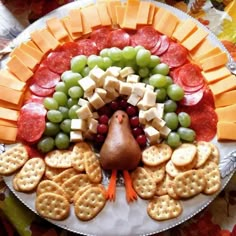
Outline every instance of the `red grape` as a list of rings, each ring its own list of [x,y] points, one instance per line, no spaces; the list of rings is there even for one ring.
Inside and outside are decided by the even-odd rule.
[[[128,104],[126,100],[125,99],[121,99],[119,103],[120,103],[120,105],[121,109],[126,110],[128,106]]]
[[[143,133],[142,135],[139,135],[136,139],[136,140],[140,146],[145,146],[146,145],[146,141],[147,141],[146,137]]]
[[[132,129],[132,132],[135,138],[142,134],[144,134],[143,129],[140,127],[136,127]]]
[[[99,124],[97,127],[97,132],[100,134],[106,134],[108,131],[108,126],[105,124]]]
[[[139,126],[139,117],[138,116],[134,116],[130,118],[130,123],[131,127],[133,127],[134,128]]]
[[[137,115],[138,110],[137,109],[135,106],[129,105],[126,110],[126,113],[129,114],[127,115],[131,117]]]
[[[110,105],[110,107],[113,111],[117,111],[119,107],[119,103],[116,101],[111,101],[109,105]]]
[[[99,118],[99,123],[102,124],[108,124],[109,118],[107,115],[101,115]]]
[[[108,108],[110,107],[106,105],[104,106],[98,110],[98,114],[101,116],[102,115],[107,115],[109,118],[112,114],[112,112],[110,108]]]
[[[105,136],[100,134],[97,134],[95,139],[97,143],[103,143],[105,139]]]

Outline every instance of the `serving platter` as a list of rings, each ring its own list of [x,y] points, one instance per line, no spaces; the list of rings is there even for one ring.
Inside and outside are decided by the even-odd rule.
[[[92,235],[125,235],[149,235],[164,231],[177,225],[182,223],[192,217],[203,209],[212,202],[219,192],[225,187],[232,176],[235,170],[234,166],[236,162],[236,157],[235,142],[217,142],[216,137],[212,142],[216,144],[220,151],[220,162],[219,166],[222,178],[221,189],[216,194],[208,196],[201,194],[193,198],[181,202],[183,206],[183,213],[178,217],[167,221],[159,222],[152,220],[148,215],[146,211],[147,201],[139,199],[135,202],[128,204],[125,198],[125,191],[122,185],[118,186],[117,193],[117,197],[115,202],[108,202],[100,214],[92,220],[88,222],[83,222],[78,220],[74,213],[73,208],[71,208],[70,216],[65,221],[58,221],[48,220],[58,226],[79,234]],[[45,26],[45,21],[51,17],[56,16],[59,18],[66,16],[71,9],[85,6],[94,3],[94,0],[85,1],[81,0],[68,4],[50,13],[46,16],[37,21],[31,25],[14,40],[13,44],[15,48],[21,43],[29,39],[31,32]],[[15,191],[12,185],[13,176],[3,177],[7,185],[20,201],[37,214],[35,210],[35,193],[28,194]],[[172,7],[162,3],[153,2],[158,6],[168,9],[182,19],[186,19],[190,17],[186,14]],[[226,50],[216,37],[197,21],[193,19],[200,27],[202,27],[209,32],[209,40],[215,45],[219,46],[224,52]],[[5,59],[0,62],[3,67],[7,59],[6,57]],[[228,52],[229,62],[232,61]],[[106,177],[104,177],[104,182],[106,182]]]

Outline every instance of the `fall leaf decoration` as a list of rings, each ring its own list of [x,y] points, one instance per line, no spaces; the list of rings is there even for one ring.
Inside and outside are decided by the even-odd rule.
[[[188,13],[191,14],[195,14],[199,12],[201,9],[202,11],[202,8],[206,2],[206,0],[195,0],[192,4]]]

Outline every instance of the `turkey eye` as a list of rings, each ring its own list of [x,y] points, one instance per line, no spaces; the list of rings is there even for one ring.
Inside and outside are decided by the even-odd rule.
[[[123,118],[125,118],[125,115],[122,115]]]
[[[118,118],[118,115],[114,116],[117,118]]]

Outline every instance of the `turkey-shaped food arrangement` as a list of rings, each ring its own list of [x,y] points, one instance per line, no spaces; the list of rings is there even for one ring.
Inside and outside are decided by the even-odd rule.
[[[141,159],[142,152],[140,148],[131,131],[128,115],[122,110],[117,110],[113,115],[110,120],[109,129],[108,134],[100,152],[100,161],[101,165],[104,170],[112,170],[112,174],[108,188],[107,195],[108,199],[115,200],[116,181],[117,171],[121,170],[123,173],[125,184],[127,201],[129,202],[136,199],[137,196],[132,186],[132,182],[129,173],[130,170],[134,170],[138,165]]]

